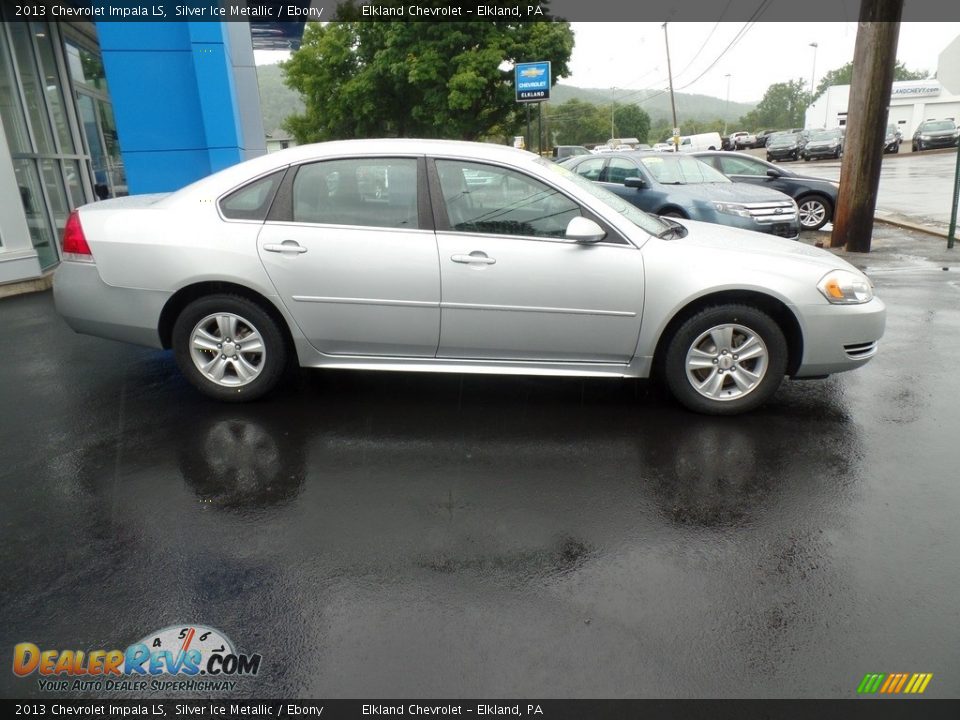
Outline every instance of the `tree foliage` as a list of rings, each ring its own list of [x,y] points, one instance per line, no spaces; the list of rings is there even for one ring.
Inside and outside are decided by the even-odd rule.
[[[810,94],[804,88],[805,82],[801,79],[771,85],[756,108],[742,117],[739,122],[743,128],[760,130],[765,129],[784,129],[796,127],[803,127],[806,109],[810,103]]]
[[[283,65],[286,83],[302,95],[306,110],[287,119],[285,126],[301,143],[335,139],[394,136],[440,137],[474,140],[486,136],[511,134],[520,125],[523,109],[515,101],[512,69],[507,64],[538,60],[551,60],[553,80],[568,74],[568,64],[574,44],[569,23],[549,21],[525,22],[358,22],[359,10],[352,4],[339,5],[335,22],[307,24],[300,49]],[[419,6],[447,7],[445,0],[424,0]]]
[[[848,85],[852,83],[853,65],[852,61],[839,68],[831,70],[824,74],[817,86],[814,93],[815,99],[824,93],[828,87],[839,85]],[[927,70],[911,70],[902,62],[898,60],[895,64],[894,71],[894,80],[899,81],[924,79],[930,76]]]
[[[614,109],[611,105],[598,105],[575,98],[561,104],[547,106],[547,116],[552,144],[559,145],[580,145],[605,143],[611,136],[611,118],[613,122],[614,137],[634,137],[646,143],[650,127],[650,119],[646,112],[634,104],[617,105]]]

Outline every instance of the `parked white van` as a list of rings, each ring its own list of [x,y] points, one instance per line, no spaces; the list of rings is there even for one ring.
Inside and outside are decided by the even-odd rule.
[[[680,136],[679,152],[693,152],[709,150],[720,150],[722,146],[721,138],[719,132],[712,132],[708,133],[703,133],[686,136]]]

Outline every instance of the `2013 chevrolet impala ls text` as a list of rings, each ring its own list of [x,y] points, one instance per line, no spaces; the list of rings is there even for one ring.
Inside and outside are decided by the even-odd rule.
[[[57,309],[75,331],[173,351],[182,373],[201,391],[219,400],[252,400],[271,390],[294,357],[302,367],[410,371],[662,378],[682,405],[701,413],[732,414],[755,408],[773,396],[784,377],[819,377],[861,366],[875,354],[885,325],[885,308],[865,275],[831,253],[796,242],[730,227],[651,216],[597,185],[528,152],[493,145],[431,140],[360,140],[301,146],[238,164],[171,194],[135,196],[86,205],[73,212],[63,234],[63,259],[53,281]]]

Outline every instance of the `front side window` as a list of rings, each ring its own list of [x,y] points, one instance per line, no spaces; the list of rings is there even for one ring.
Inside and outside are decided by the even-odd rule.
[[[611,158],[606,171],[606,181],[612,183],[623,184],[627,178],[640,176],[640,172],[633,162],[622,158]]]
[[[440,160],[436,162],[443,201],[451,229],[456,231],[539,237],[564,237],[567,226],[571,219],[581,215],[580,206],[558,191],[532,178],[509,169],[461,161]]]
[[[293,183],[293,222],[406,229],[418,228],[417,160],[413,158],[366,158],[323,161],[300,166]]]
[[[603,158],[592,158],[581,162],[574,168],[574,172],[586,179],[596,181],[600,179],[603,168],[605,162]]]
[[[723,157],[719,159],[720,169],[725,175],[737,175],[760,176],[766,175],[767,167],[760,163],[749,160],[745,158],[731,157]]]

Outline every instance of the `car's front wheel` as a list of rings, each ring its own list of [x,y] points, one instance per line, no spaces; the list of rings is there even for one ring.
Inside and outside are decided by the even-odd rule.
[[[690,410],[707,414],[730,415],[749,411],[769,400],[780,386],[787,365],[787,344],[779,325],[765,313],[748,305],[726,304],[704,309],[686,320],[674,334],[668,343],[664,360],[664,374],[668,387],[676,399]]]
[[[175,358],[181,371],[191,383],[206,395],[222,401],[246,401],[258,398],[270,391],[281,378],[287,363],[287,346],[278,324],[260,305],[244,297],[222,294],[201,298],[191,303],[181,312],[174,325],[172,337]]]
[[[823,197],[818,195],[811,195],[801,199],[798,203],[799,219],[803,230],[818,230],[826,224],[831,219],[832,211],[830,202]]]

